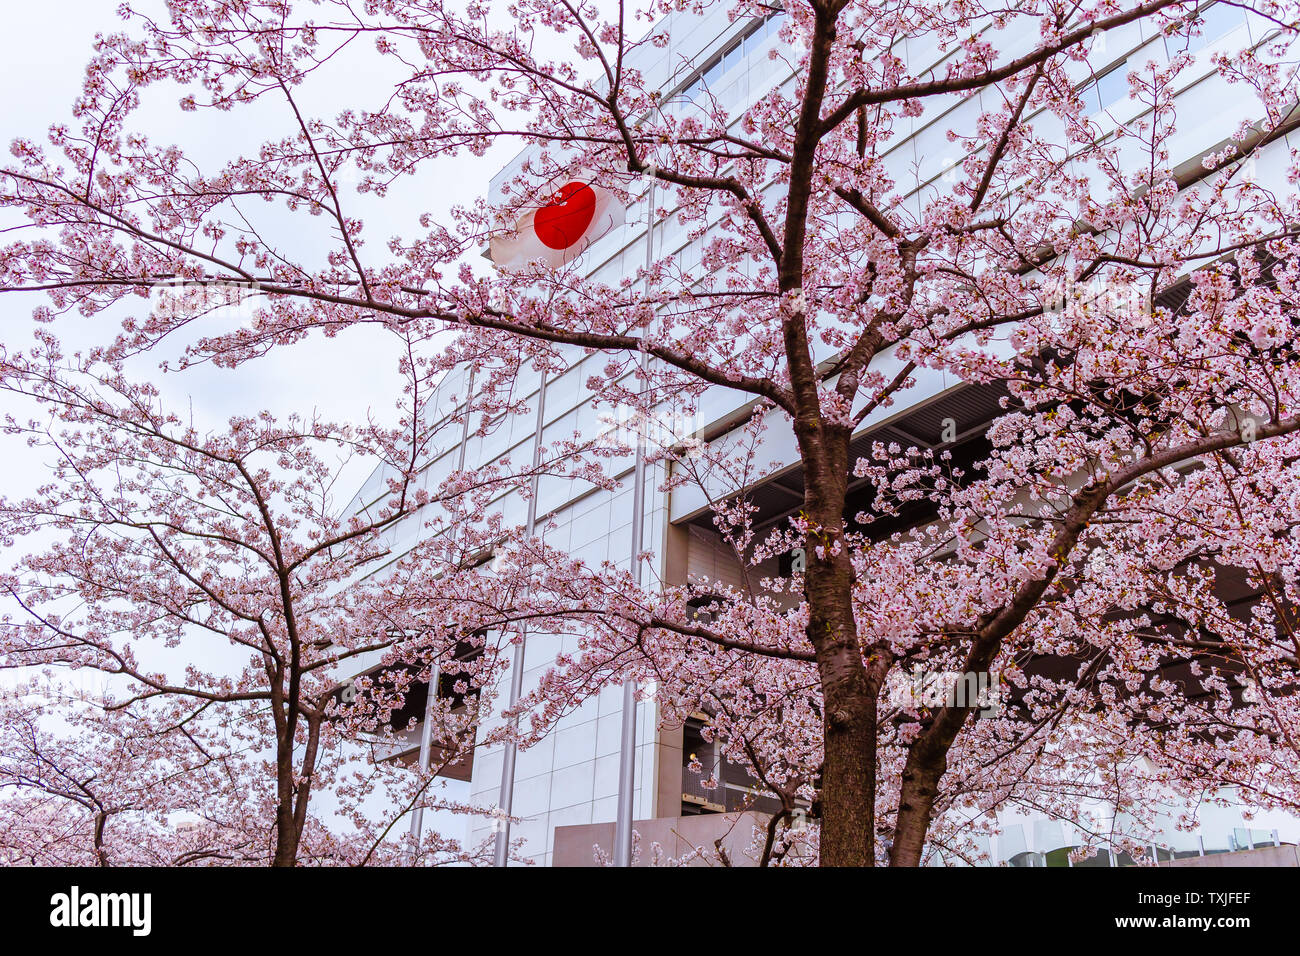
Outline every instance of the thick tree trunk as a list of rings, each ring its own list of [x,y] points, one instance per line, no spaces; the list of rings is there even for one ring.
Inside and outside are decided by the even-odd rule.
[[[296,867],[296,854],[297,842],[290,828],[288,834],[282,820],[284,814],[277,814],[277,841],[272,864],[273,867]]]
[[[946,756],[952,740],[933,742],[927,740],[909,753],[901,779],[900,810],[889,861],[891,867],[919,867],[933,813],[934,803],[939,791],[939,783],[947,768]]]
[[[276,840],[272,864],[276,867],[291,867],[296,865],[296,857],[298,842],[298,831],[295,825],[293,797],[293,775],[290,749],[289,754],[279,754],[277,761],[278,793],[276,823]]]
[[[805,544],[807,555],[804,587],[809,609],[807,634],[816,652],[823,697],[824,756],[820,797],[821,821],[820,863],[825,866],[873,866],[875,859],[875,807],[877,750],[876,699],[877,688],[862,661],[852,601],[854,578],[849,549],[843,539],[845,498],[847,494],[849,429],[819,422],[800,429],[805,472],[805,517],[811,525]]]
[[[824,720],[824,758],[821,797],[821,826],[820,861],[822,866],[873,866],[875,861],[876,703],[866,686],[865,675],[859,663],[856,674],[848,673],[834,682],[824,682],[827,692]]]
[[[813,579],[805,582],[810,606],[809,635],[816,648],[824,701],[823,724],[824,753],[821,793],[821,864],[827,866],[874,866],[877,726],[876,695],[862,662],[851,602],[852,575],[846,556],[827,565],[810,556],[808,567]]]
[[[826,565],[810,556],[809,569],[814,578],[806,583],[809,606],[809,636],[818,652],[818,664],[823,694],[822,826],[822,866],[875,866],[876,748],[876,698],[858,648],[858,632],[854,622],[852,598],[853,576],[846,559]]]
[[[307,739],[301,763],[300,772],[295,779],[292,746],[280,749],[277,765],[279,787],[276,828],[276,844],[272,866],[296,866],[297,856],[306,822],[308,806],[310,801],[315,764],[319,750],[321,723],[319,715],[307,720]]]

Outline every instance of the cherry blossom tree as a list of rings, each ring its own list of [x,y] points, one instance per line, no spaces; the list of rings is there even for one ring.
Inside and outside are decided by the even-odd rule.
[[[467,805],[440,797],[438,774],[473,751],[480,699],[474,692],[499,670],[498,647],[484,636],[484,607],[468,597],[511,581],[466,570],[501,530],[472,519],[490,495],[518,477],[500,473],[454,474],[438,488],[420,479],[419,466],[447,423],[431,424],[418,360],[409,353],[400,424],[337,426],[317,419],[234,418],[213,434],[165,410],[156,388],[130,383],[118,363],[63,354],[49,338],[42,347],[0,356],[0,383],[10,398],[34,408],[30,420],[7,416],[6,433],[23,439],[51,464],[51,480],[26,499],[0,498],[0,537],[20,554],[15,569],[0,580],[14,610],[0,621],[0,661],[16,674],[44,673],[77,687],[98,675],[93,694],[68,695],[25,684],[5,718],[0,784],[11,851],[40,861],[173,862],[357,863],[475,861],[476,853],[431,832],[415,847],[395,825],[417,806],[468,813]],[[387,758],[407,727],[393,722],[413,686],[430,683],[433,667],[459,691],[428,702],[437,748],[430,767],[411,769]],[[391,476],[362,507],[349,512],[333,497],[340,462],[356,455],[373,461]],[[403,554],[393,533],[401,521],[427,524],[430,538]]]
[[[179,734],[140,733],[144,726],[135,721],[113,719],[88,703],[88,694],[43,681],[17,688],[5,702],[0,787],[4,787],[4,824],[0,834],[0,851],[8,865],[188,865],[200,862],[256,861],[266,839],[245,829],[239,809],[220,805],[238,792],[230,789],[227,778],[244,776],[235,766],[236,755],[210,749]],[[189,743],[188,753],[164,752],[168,744]],[[51,721],[73,725],[58,732],[50,730]]]
[[[257,291],[256,321],[210,329],[197,314],[131,317],[101,357],[116,363],[174,337],[187,341],[186,360],[236,365],[308,334],[370,323],[409,330],[430,347],[429,372],[473,364],[482,374],[483,413],[515,409],[513,383],[526,368],[555,372],[596,351],[609,361],[587,384],[595,403],[690,415],[712,388],[742,393],[753,413],[740,437],[657,450],[674,483],[699,481],[716,491],[715,523],[753,579],[746,591],[713,582],[642,589],[628,573],[589,567],[516,535],[510,569],[529,583],[459,605],[422,586],[419,599],[452,615],[493,602],[494,623],[527,619],[531,628],[582,626],[583,642],[526,701],[532,734],[609,680],[653,680],[665,720],[707,707],[722,747],[781,799],[763,850],[770,862],[794,839],[816,841],[823,865],[918,865],[935,849],[968,854],[963,838],[1009,804],[1081,821],[1090,795],[1143,823],[1158,794],[1197,795],[1233,784],[1261,805],[1296,808],[1295,615],[1297,164],[1282,138],[1295,117],[1295,4],[1270,0],[1234,3],[1266,31],[1262,41],[1213,62],[1242,105],[1221,146],[1189,165],[1175,151],[1181,88],[1205,25],[1193,2],[864,3],[854,0],[726,1],[735,20],[781,16],[773,70],[792,79],[730,108],[673,62],[684,96],[637,65],[669,43],[658,18],[717,4],[518,2],[506,9],[418,0],[290,4],[178,0],[158,19],[124,8],[126,31],[100,39],[72,125],[53,128],[48,146],[18,141],[2,193],[32,231],[4,248],[0,289],[47,295],[35,318],[56,324],[63,312],[115,315],[164,282],[225,282]],[[487,272],[474,253],[515,223],[545,183],[580,168],[641,216],[680,224],[690,242],[611,282],[587,276],[582,263]],[[906,406],[920,376],[934,371],[1005,394],[978,460],[957,463],[942,449],[879,446],[866,456],[851,452],[853,435],[883,409]],[[534,147],[503,190],[373,247],[354,207],[506,139]],[[208,169],[136,122],[146,97],[179,92],[182,112],[280,123],[260,146]],[[803,481],[801,510],[774,530],[754,526],[757,441],[777,428],[794,437]],[[1137,26],[1161,51],[1126,68],[1137,119],[1119,123],[1092,102],[1107,40]],[[948,136],[955,159],[932,183],[887,161],[889,146],[958,103],[977,110]],[[895,691],[915,673],[1000,674],[1007,697],[993,716],[963,697],[926,704]],[[311,114],[312,86],[356,55],[393,84],[381,97]],[[321,605],[332,640],[374,640],[360,598],[344,612]],[[299,445],[299,430],[248,422],[220,441]],[[610,449],[561,448],[594,481]],[[798,547],[807,566],[783,578],[760,567]],[[851,481],[875,488],[871,505],[847,514]],[[907,60],[907,44],[947,52],[939,67]],[[283,740],[328,724],[284,717]],[[1282,158],[1272,187],[1254,172],[1263,156]]]

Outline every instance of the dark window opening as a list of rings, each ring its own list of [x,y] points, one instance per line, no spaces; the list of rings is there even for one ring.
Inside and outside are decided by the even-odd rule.
[[[697,714],[686,721],[683,730],[683,751],[681,815],[685,816],[746,810],[774,813],[781,811],[781,803],[775,796],[765,791],[760,782],[745,768],[726,759],[717,740],[706,740],[705,734],[708,718],[706,714]]]
[[[393,693],[402,692],[402,705],[385,713],[381,705],[375,703],[375,716],[392,736],[384,738],[393,744],[389,752],[378,758],[412,764],[419,760],[420,731],[429,700],[430,682],[417,677],[423,668],[415,664],[402,664],[387,668],[377,668],[364,675],[373,690],[359,697],[353,685],[336,695],[343,707],[366,707]],[[483,653],[483,638],[478,635],[459,641],[451,657],[440,664],[435,694],[437,700],[450,700],[452,712],[462,710],[480,695],[474,666]],[[468,780],[472,771],[473,756],[472,741],[446,739],[433,741],[433,761],[435,765],[462,748],[466,752],[444,767],[440,775],[460,780]]]

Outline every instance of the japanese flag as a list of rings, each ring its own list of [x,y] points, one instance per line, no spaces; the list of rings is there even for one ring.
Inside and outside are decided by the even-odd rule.
[[[531,262],[539,262],[549,268],[555,269],[574,261],[594,242],[624,222],[625,207],[612,193],[595,183],[592,176],[580,173],[553,181],[554,188],[544,195],[540,205],[525,212],[516,223],[514,230],[490,241],[489,258],[499,267],[506,269],[517,268]]]

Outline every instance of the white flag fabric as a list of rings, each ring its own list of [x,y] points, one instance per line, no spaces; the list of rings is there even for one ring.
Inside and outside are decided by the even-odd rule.
[[[607,190],[593,182],[590,176],[578,174],[558,181],[561,185],[543,200],[539,206],[529,210],[520,217],[513,231],[490,240],[489,257],[500,269],[515,269],[531,262],[539,262],[553,270],[574,261],[593,243],[624,222],[625,210],[623,203]]]

